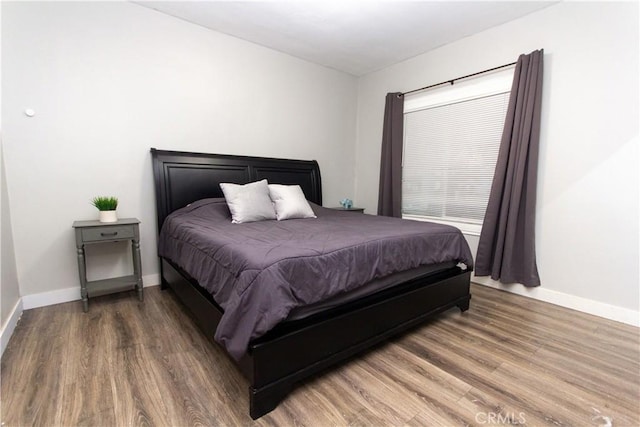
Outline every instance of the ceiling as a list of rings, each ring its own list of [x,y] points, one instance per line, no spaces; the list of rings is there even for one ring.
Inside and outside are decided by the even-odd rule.
[[[428,51],[557,3],[556,1],[384,1],[330,0],[326,1],[262,1],[136,1],[135,3],[210,29],[246,40],[290,55],[357,76],[373,72]]]

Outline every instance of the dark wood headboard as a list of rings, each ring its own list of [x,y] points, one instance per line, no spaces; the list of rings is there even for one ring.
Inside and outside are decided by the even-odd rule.
[[[300,185],[307,199],[319,205],[322,205],[322,196],[320,172],[318,164],[315,160],[309,161],[227,155],[157,150],[152,147],[151,151],[156,194],[158,225],[160,230],[165,219],[171,212],[197,200],[208,198],[224,197],[218,183],[224,182],[243,184],[267,178],[270,184]]]

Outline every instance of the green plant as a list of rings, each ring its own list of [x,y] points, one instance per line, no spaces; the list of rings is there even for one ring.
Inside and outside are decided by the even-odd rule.
[[[118,198],[114,197],[99,196],[92,199],[91,204],[96,207],[100,211],[107,211],[116,210],[118,203]]]

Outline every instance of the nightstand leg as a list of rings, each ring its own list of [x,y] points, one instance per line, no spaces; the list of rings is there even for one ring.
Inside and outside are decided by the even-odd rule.
[[[142,279],[141,264],[140,245],[138,240],[132,240],[132,250],[134,269],[134,274],[137,280],[136,288],[138,295],[139,300],[143,302],[143,286]]]
[[[81,296],[83,304],[83,311],[86,312],[88,311],[88,297],[87,286],[86,271],[85,252],[83,246],[77,246],[78,269],[79,273],[79,277],[81,285]]]

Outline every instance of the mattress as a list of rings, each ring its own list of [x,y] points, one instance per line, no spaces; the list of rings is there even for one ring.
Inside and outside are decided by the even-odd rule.
[[[384,281],[396,274],[445,263],[454,264],[462,263],[471,269],[473,261],[466,241],[458,229],[444,225],[336,211],[312,205],[317,218],[278,221],[274,220],[232,225],[229,211],[224,199],[204,199],[172,213],[164,222],[158,242],[159,255],[175,263],[209,292],[224,311],[214,338],[224,346],[232,357],[239,359],[246,351],[249,341],[262,335],[284,320],[307,315],[301,308],[322,310],[322,304],[332,299],[366,290],[366,285],[379,280],[385,286],[393,286],[394,280]]]

